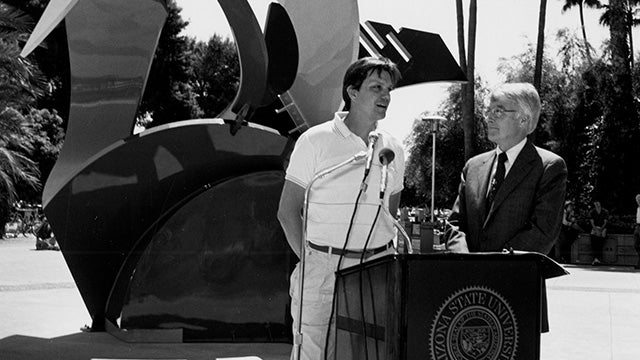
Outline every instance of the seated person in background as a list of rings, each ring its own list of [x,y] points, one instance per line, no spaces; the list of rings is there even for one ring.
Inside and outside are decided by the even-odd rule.
[[[558,240],[558,249],[559,257],[557,260],[563,263],[569,263],[571,258],[571,247],[573,243],[577,238],[579,233],[584,231],[577,223],[573,202],[568,199],[565,203],[562,224],[562,229],[560,238]]]
[[[635,200],[637,204],[636,217],[635,227],[634,234],[634,247],[638,256],[638,262],[635,266],[636,269],[640,269],[640,194],[635,195]]]
[[[595,266],[602,263],[604,242],[606,238],[607,232],[606,226],[607,226],[609,214],[607,210],[601,206],[600,200],[594,200],[593,204],[594,206],[589,214],[590,222],[592,227],[590,235],[591,245],[594,258],[591,265]]]

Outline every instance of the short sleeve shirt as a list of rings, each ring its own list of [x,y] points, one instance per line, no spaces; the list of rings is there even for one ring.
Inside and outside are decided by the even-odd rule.
[[[609,216],[609,214],[607,210],[603,208],[601,208],[601,212],[599,213],[594,209],[593,208],[590,212],[590,218],[594,220],[593,221],[595,226],[602,226]]]
[[[307,223],[307,240],[319,245],[325,245],[339,248],[343,247],[354,208],[364,175],[365,161],[360,160],[343,167],[315,181],[309,194],[309,205]],[[381,201],[379,197],[382,173],[382,165],[377,156],[381,149],[388,148],[394,152],[394,158],[388,166],[387,186],[382,205],[388,207],[389,196],[402,191],[405,164],[402,146],[397,140],[385,132],[379,131],[379,137],[374,148],[373,160],[367,183],[367,190],[361,195],[354,222],[347,244],[347,249],[363,249],[372,225],[374,229],[366,248],[374,248],[387,244],[395,235],[393,221],[382,211],[376,216]],[[290,181],[306,189],[318,173],[349,159],[356,154],[367,150],[367,144],[359,137],[351,132],[343,122],[347,112],[337,112],[333,120],[314,126],[300,136],[291,155],[285,178]]]

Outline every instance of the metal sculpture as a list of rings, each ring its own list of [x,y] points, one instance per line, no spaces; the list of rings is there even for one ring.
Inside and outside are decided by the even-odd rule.
[[[246,0],[218,0],[232,27],[241,63],[241,84],[234,102],[216,119],[181,120],[132,135],[136,113],[167,11],[164,0],[52,0],[22,52],[26,56],[64,18],[68,39],[71,83],[69,120],[64,147],[44,189],[43,205],[66,261],[91,316],[93,331],[107,330],[127,340],[141,339],[135,330],[145,330],[144,340],[198,341],[290,341],[288,279],[294,260],[276,218],[277,200],[284,181],[284,167],[296,136],[311,126],[330,119],[341,103],[341,83],[344,70],[358,55],[359,32],[357,3],[353,0],[283,0],[271,6],[263,35]]]

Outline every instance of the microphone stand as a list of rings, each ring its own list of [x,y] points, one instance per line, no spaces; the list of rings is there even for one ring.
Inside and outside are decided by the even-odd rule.
[[[411,239],[400,223],[389,212],[389,208],[384,205],[384,199],[379,199],[382,204],[382,210],[389,218],[393,224],[400,233],[404,239],[404,242],[407,250],[407,254],[413,254],[413,244],[411,244]],[[398,248],[400,245],[400,241],[399,239],[396,245],[396,252],[398,252]]]
[[[386,207],[384,203],[382,203],[382,207],[383,211],[391,220],[393,224],[396,228],[401,234],[403,236],[407,251],[408,255],[413,253],[413,249],[411,241],[411,239],[408,235],[404,229],[395,218],[389,213],[389,209]],[[399,239],[397,244],[396,247],[396,252],[398,249],[399,243]]]
[[[300,360],[300,355],[303,336],[301,331],[302,323],[303,297],[305,266],[305,261],[307,230],[307,221],[309,202],[308,202],[311,189],[314,182],[336,170],[345,166],[353,162],[361,160],[367,156],[367,152],[360,152],[344,161],[336,165],[327,168],[318,172],[310,182],[305,191],[304,197],[303,218],[303,228],[302,245],[300,253],[300,271],[301,269],[299,280],[299,298],[300,304],[298,314],[298,320],[297,331],[293,339],[295,350],[295,360]],[[330,336],[328,332],[326,336]]]
[[[394,152],[387,148],[385,148],[380,151],[380,161],[383,165],[381,183],[380,190],[380,200],[383,211],[392,222],[404,238],[404,240],[406,247],[406,253],[411,254],[413,253],[413,249],[411,239],[407,234],[403,227],[398,222],[395,217],[390,214],[388,207],[384,203],[384,194],[386,190],[388,178],[386,177],[388,164],[392,161],[394,157]],[[400,242],[395,243],[396,253],[398,253]]]

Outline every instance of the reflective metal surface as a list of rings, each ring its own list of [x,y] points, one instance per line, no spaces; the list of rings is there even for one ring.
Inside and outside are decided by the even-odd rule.
[[[122,312],[121,327],[125,329],[142,328],[183,328],[184,341],[289,341],[290,328],[286,320],[289,313],[288,276],[291,268],[288,247],[279,224],[274,218],[283,182],[283,171],[264,171],[237,177],[224,181],[198,195],[181,208],[156,231],[137,264]]]
[[[156,0],[80,0],[71,9],[65,18],[68,41],[71,79],[70,110],[64,145],[44,189],[43,202],[45,206],[55,194],[83,165],[92,156],[113,143],[131,135],[135,120],[135,114],[145,85],[146,79],[166,13],[164,2]]]
[[[68,38],[71,84],[68,126],[64,146],[44,188],[43,206],[71,272],[93,320],[92,331],[119,326],[118,331],[181,329],[185,341],[290,341],[288,282],[292,255],[275,216],[286,164],[296,134],[311,126],[328,121],[340,106],[343,73],[357,56],[359,31],[356,0],[281,0],[282,5],[272,4],[263,36],[246,0],[218,0],[233,29],[241,61],[242,75],[239,93],[224,115],[230,121],[203,119],[172,122],[132,136],[136,113],[167,12],[165,0],[52,0],[23,51],[28,53],[64,18]]]
[[[325,122],[333,118],[334,112],[340,110],[340,105],[342,101],[342,79],[347,68],[358,56],[359,20],[357,1],[353,0],[281,0],[280,2],[288,13],[296,32],[299,50],[299,60],[297,76],[289,92],[308,127]]]
[[[467,82],[466,76],[438,34],[403,28],[398,32],[390,25],[371,21],[366,21],[360,28],[360,37],[361,41],[359,57],[370,56],[384,56],[395,62],[402,74],[402,78],[396,87],[406,86],[420,83],[444,81],[451,82]]]
[[[189,203],[193,197],[207,186],[217,190],[219,183],[266,171],[283,173],[287,142],[286,138],[260,128],[246,127],[235,136],[230,135],[228,126],[217,120],[179,122],[156,128],[119,142],[101,152],[51,199],[45,210],[57,237],[67,263],[93,319],[95,329],[102,329],[105,319],[115,323],[120,315],[123,293],[126,289],[140,253],[147,246],[149,237],[156,233],[175,212]],[[240,193],[234,191],[230,196],[237,196],[239,201],[222,204],[229,213],[247,208],[247,202],[240,199]],[[270,197],[260,196],[264,200],[273,201],[263,205],[275,209],[277,202],[275,193]],[[271,226],[277,223],[275,212],[265,212],[263,216],[271,218]],[[258,229],[254,218],[249,218],[244,225]],[[279,242],[287,244],[282,236]]]
[[[227,109],[218,116],[224,119],[235,119],[238,115],[248,119],[260,104],[267,88],[267,77],[268,57],[267,50],[260,27],[251,8],[246,0],[218,0],[230,25],[236,42],[240,65],[240,85],[235,98]]]

